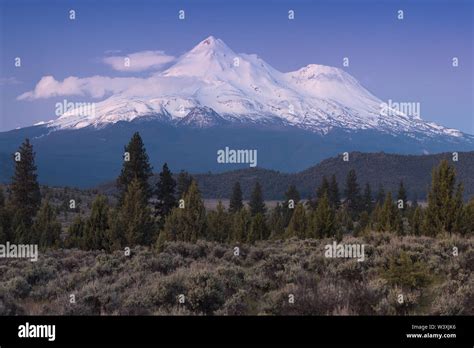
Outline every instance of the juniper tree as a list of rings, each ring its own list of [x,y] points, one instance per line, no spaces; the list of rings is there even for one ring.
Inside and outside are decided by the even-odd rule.
[[[177,178],[177,188],[176,186],[177,192],[177,196],[178,198],[182,198],[187,191],[193,180],[193,178],[188,172],[181,170]]]
[[[98,195],[93,202],[90,215],[86,222],[84,232],[84,246],[86,250],[104,249],[108,249],[108,238],[107,234],[109,233],[109,208],[107,198],[102,195]]]
[[[446,160],[442,160],[438,167],[434,168],[432,172],[432,180],[430,190],[428,194],[428,205],[425,212],[425,217],[423,227],[424,232],[429,235],[435,235],[444,231],[450,232],[454,232],[456,228],[460,224],[458,220],[462,218],[462,212],[463,208],[462,197],[463,188],[461,184],[456,185],[456,176],[454,167],[450,166]]]
[[[336,223],[334,210],[331,207],[327,195],[325,194],[318,200],[318,204],[316,209],[314,213],[314,225],[316,229],[315,234],[317,237],[321,238],[334,236],[336,231]]]
[[[166,217],[177,204],[177,201],[175,195],[176,182],[173,178],[172,174],[167,165],[167,163],[165,163],[159,175],[159,180],[156,186],[156,192],[157,202],[155,207],[156,209],[156,214],[162,218]]]
[[[149,162],[149,159],[142,139],[138,132],[135,132],[130,141],[125,147],[124,159],[122,169],[120,175],[117,180],[117,187],[120,193],[119,203],[121,204],[130,184],[133,179],[137,179],[142,187],[144,193],[147,200],[152,197],[152,190],[148,182],[149,179],[152,175],[152,168]]]
[[[177,207],[173,209],[171,213],[166,219],[162,232],[164,237],[160,239],[170,240],[174,240],[192,242],[196,242],[197,240],[205,237],[206,225],[206,218],[204,205],[201,199],[200,193],[197,186],[197,183],[193,180],[188,190],[184,195],[184,207]]]
[[[266,225],[264,216],[262,213],[258,213],[253,217],[252,218],[249,233],[247,237],[247,242],[251,244],[253,244],[257,241],[259,240],[263,240],[268,238],[268,229]]]
[[[126,193],[118,214],[118,220],[120,223],[120,228],[125,242],[125,246],[131,247],[137,245],[150,245],[152,241],[152,236],[153,224],[150,215],[151,213],[147,205],[146,196],[142,186],[138,179],[134,179],[130,184]]]
[[[30,144],[29,139],[26,139],[14,156],[15,169],[10,188],[11,192],[10,197],[11,209],[14,215],[13,226],[15,230],[19,228],[19,233],[22,237],[23,241],[27,242],[31,234],[29,230],[33,222],[33,218],[36,214],[41,203],[41,195],[36,172],[37,168],[35,164],[33,146]],[[16,237],[20,236],[15,231]]]
[[[231,213],[235,213],[241,210],[243,206],[243,201],[241,187],[239,182],[235,182],[233,186],[232,192],[229,204],[229,212]]]
[[[259,213],[264,214],[265,214],[266,209],[263,197],[263,195],[261,187],[258,181],[257,181],[254,187],[249,203],[250,212],[252,216],[254,216]]]
[[[59,247],[61,243],[60,237],[61,229],[61,225],[56,219],[56,214],[52,207],[49,203],[49,199],[46,199],[42,204],[39,210],[36,218],[32,227],[32,230],[34,234],[34,243],[37,243],[39,247],[43,249],[51,247]]]
[[[215,210],[209,211],[207,215],[207,224],[206,222],[207,230],[207,239],[213,241],[224,242],[228,240],[230,236],[230,216],[225,210],[223,205],[221,201],[219,201]]]
[[[308,232],[308,220],[305,209],[303,204],[300,203],[296,205],[295,209],[288,226],[287,231],[287,237],[297,237],[302,239],[306,237]]]

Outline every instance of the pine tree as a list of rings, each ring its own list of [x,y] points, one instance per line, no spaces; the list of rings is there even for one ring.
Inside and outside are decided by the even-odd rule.
[[[276,238],[274,239],[279,239],[283,237],[285,233],[285,223],[283,215],[283,209],[282,205],[278,202],[274,208],[272,210],[269,219],[269,228],[271,228],[271,237]]]
[[[243,201],[241,187],[239,182],[235,182],[234,186],[233,187],[229,205],[229,212],[231,213],[235,213],[241,210],[243,206]]]
[[[399,188],[397,196],[397,203],[402,202],[403,206],[404,207],[399,209],[402,210],[400,211],[405,212],[407,208],[407,195],[406,190],[403,183],[403,180],[401,180],[399,186]]]
[[[37,243],[40,248],[43,249],[51,247],[59,247],[61,243],[60,235],[61,233],[61,225],[56,219],[56,214],[50,204],[47,198],[42,204],[38,212],[37,216],[35,220],[32,228],[34,235],[34,243]]]
[[[259,213],[264,214],[265,214],[266,209],[263,197],[263,195],[261,187],[258,181],[256,183],[250,199],[249,204],[250,211],[252,216],[254,216]]]
[[[221,201],[219,201],[215,210],[211,210],[207,215],[207,239],[213,241],[224,242],[230,239],[230,222],[230,216],[225,210],[223,205]]]
[[[318,204],[316,210],[314,214],[314,222],[316,230],[315,235],[320,238],[329,237],[335,236],[336,228],[335,214],[329,203],[327,195],[325,194],[318,200]]]
[[[349,213],[353,219],[357,218],[360,212],[361,208],[361,201],[360,190],[359,186],[357,182],[357,178],[355,170],[351,169],[348,173],[346,181],[346,186],[345,190],[346,202],[347,208]]]
[[[204,205],[201,199],[200,193],[196,181],[195,183],[194,179],[184,196],[184,208],[177,207],[173,209],[170,215],[166,219],[163,230],[167,240],[174,240],[191,242],[195,242],[199,239],[205,237],[206,225],[206,218]]]
[[[287,236],[290,237],[306,238],[309,226],[308,225],[308,221],[305,209],[303,204],[298,203],[295,208],[287,229]]]
[[[98,195],[93,202],[90,216],[86,221],[84,233],[84,246],[86,250],[92,250],[103,249],[107,250],[108,246],[108,236],[107,236],[109,229],[109,208],[107,198],[102,195]]]
[[[129,186],[133,179],[137,179],[141,185],[147,199],[151,198],[152,194],[152,190],[148,182],[149,179],[152,175],[152,168],[149,163],[149,159],[141,137],[138,132],[135,132],[132,137],[128,145],[125,146],[125,154],[128,154],[124,160],[121,173],[117,180],[117,187],[120,193],[120,203],[122,203]]]
[[[178,175],[177,180],[177,197],[179,198],[183,198],[184,194],[187,192],[193,180],[193,177],[187,172],[182,170]]]
[[[464,216],[462,233],[468,235],[472,235],[474,232],[474,198],[471,198],[471,199],[466,205],[464,209]]]
[[[438,167],[433,169],[431,186],[428,195],[428,205],[425,212],[425,217],[423,225],[424,233],[433,236],[444,231],[450,232],[454,232],[456,228],[460,224],[459,220],[462,216],[463,205],[462,200],[462,194],[463,188],[461,184],[456,185],[456,177],[454,167],[450,166],[446,160],[443,160]]]
[[[150,245],[152,242],[152,236],[153,224],[150,215],[151,213],[147,205],[146,197],[141,184],[137,179],[133,179],[129,186],[122,205],[120,208],[118,216],[118,221],[120,221],[120,227],[126,246],[131,247],[137,245]]]
[[[363,196],[363,207],[365,211],[369,214],[371,214],[373,207],[372,197],[371,188],[369,183],[366,183]]]
[[[31,236],[31,232],[30,228],[33,223],[33,218],[36,214],[41,203],[41,197],[39,185],[37,181],[36,166],[34,160],[35,155],[33,147],[27,138],[15,155],[15,171],[12,179],[10,201],[13,214],[14,212],[13,227],[14,230],[18,229],[19,236],[15,231],[15,239],[21,238],[26,243]]]
[[[336,178],[334,174],[331,176],[331,180],[329,184],[329,191],[328,196],[330,204],[334,209],[338,209],[340,205],[340,194],[338,184]]]
[[[157,215],[164,219],[171,211],[177,205],[177,201],[175,197],[175,193],[176,181],[174,180],[171,172],[168,167],[166,162],[163,166],[162,171],[159,175],[159,181],[157,182],[156,189],[157,202],[155,207]]]

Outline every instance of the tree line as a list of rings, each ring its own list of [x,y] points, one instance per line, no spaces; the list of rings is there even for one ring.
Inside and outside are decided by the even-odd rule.
[[[463,185],[456,181],[455,169],[444,159],[433,171],[426,208],[414,201],[407,202],[407,189],[402,181],[395,196],[380,186],[375,194],[368,182],[361,188],[355,170],[350,170],[341,190],[334,174],[329,178],[324,177],[313,198],[303,202],[295,186],[290,186],[285,194],[285,200],[271,209],[266,206],[261,186],[256,182],[248,203],[244,204],[239,181],[233,185],[228,209],[220,201],[215,210],[206,210],[196,181],[187,172],[181,171],[175,180],[166,163],[162,167],[157,184],[151,185],[152,168],[142,139],[136,132],[125,147],[123,165],[116,183],[118,190],[118,204],[111,205],[105,195],[97,195],[92,204],[89,216],[79,215],[69,227],[65,237],[61,238],[61,225],[56,218],[56,213],[47,196],[42,199],[37,178],[33,147],[27,138],[15,154],[15,170],[7,197],[0,189],[0,242],[35,243],[41,248],[58,247],[113,250],[138,245],[154,245],[160,250],[166,241],[181,241],[194,242],[201,239],[233,243],[254,243],[259,240],[290,238],[339,238],[348,233],[359,235],[371,230],[386,231],[401,235],[420,235],[435,236],[441,233],[467,234],[474,232],[474,198],[465,204],[463,200]]]

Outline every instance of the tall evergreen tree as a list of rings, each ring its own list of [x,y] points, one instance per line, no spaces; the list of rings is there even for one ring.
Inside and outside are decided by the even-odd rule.
[[[33,232],[35,237],[34,242],[38,244],[39,247],[43,249],[51,247],[59,247],[61,243],[60,235],[61,233],[61,225],[56,219],[56,213],[50,204],[47,198],[42,204],[39,210],[36,218],[32,227]]]
[[[36,214],[41,203],[41,195],[36,172],[37,168],[34,159],[35,155],[33,147],[27,138],[14,155],[15,165],[15,171],[12,179],[10,200],[12,211],[14,215],[13,229],[18,230],[16,234],[16,238],[21,238],[26,243],[30,237],[32,237],[30,228],[33,223],[33,218]]]
[[[384,203],[381,209],[380,216],[380,226],[381,230],[386,231],[396,231],[397,225],[397,220],[398,210],[396,204],[394,204],[391,191],[389,191],[386,196]]]
[[[243,199],[242,194],[241,187],[239,182],[235,182],[233,187],[229,205],[229,212],[231,213],[235,213],[241,210],[243,206]]]
[[[249,204],[250,211],[252,216],[254,216],[259,213],[264,214],[265,214],[266,209],[263,197],[263,195],[261,187],[258,181],[257,181],[255,185],[250,199]]]
[[[283,204],[282,209],[284,226],[287,227],[290,221],[294,211],[296,207],[300,200],[300,195],[298,191],[294,185],[291,185],[285,193],[285,201]]]
[[[73,223],[69,226],[68,230],[68,234],[65,241],[65,248],[73,248],[86,249],[84,232],[85,230],[85,221],[80,215],[74,219]]]
[[[456,185],[456,177],[454,167],[450,166],[446,160],[442,160],[438,167],[434,168],[432,174],[432,181],[428,197],[428,205],[426,209],[423,227],[424,232],[429,235],[435,235],[444,231],[450,232],[454,232],[457,226],[459,226],[459,221],[462,217],[463,204],[462,201],[462,194],[463,188],[461,184]]]
[[[149,179],[152,175],[152,170],[146,150],[141,137],[138,132],[135,132],[130,141],[125,147],[125,156],[122,168],[121,173],[117,180],[117,184],[120,194],[120,203],[122,203],[129,186],[133,179],[137,179],[142,187],[142,188],[147,200],[152,197],[152,190],[148,182]]]
[[[229,242],[234,242],[243,243],[247,241],[247,237],[249,234],[252,221],[250,212],[244,207],[233,215],[231,227],[231,237]]]
[[[322,181],[320,185],[317,189],[317,198],[318,200],[324,196],[324,195],[328,195],[329,196],[330,185],[328,180],[327,180],[326,176],[323,176]]]
[[[167,165],[167,163],[165,163],[159,176],[159,181],[157,182],[156,189],[157,202],[156,205],[156,214],[164,219],[171,211],[177,205],[177,201],[175,196],[175,192],[176,182],[173,178],[172,174]]]
[[[283,215],[283,209],[282,205],[278,202],[274,208],[272,210],[269,219],[269,227],[271,230],[271,236],[276,239],[284,238],[285,226],[286,228],[285,223]]]
[[[357,218],[360,212],[361,208],[361,198],[359,185],[358,185],[356,173],[354,169],[352,169],[347,173],[345,193],[346,199],[346,204],[348,212],[353,219]]]
[[[177,178],[177,197],[180,199],[184,197],[184,195],[188,190],[193,180],[193,178],[188,172],[181,170]]]
[[[405,212],[407,208],[407,194],[406,190],[404,186],[403,180],[401,180],[399,186],[399,188],[397,196],[397,204],[401,201],[403,205],[403,208],[399,209],[403,212]]]
[[[334,174],[331,176],[331,180],[329,184],[329,190],[328,197],[330,204],[334,209],[338,209],[340,205],[340,194],[338,184],[336,178]]]

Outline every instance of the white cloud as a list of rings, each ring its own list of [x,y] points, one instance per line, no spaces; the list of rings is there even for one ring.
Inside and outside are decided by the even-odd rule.
[[[103,62],[109,65],[114,69],[120,71],[130,71],[135,72],[149,70],[158,70],[167,64],[173,62],[176,58],[172,56],[166,54],[162,51],[142,51],[123,56],[112,56],[104,58]],[[126,62],[126,58],[129,58],[129,66],[127,66]]]
[[[22,83],[15,77],[6,77],[4,78],[0,78],[0,85],[12,85],[18,84]]]
[[[84,78],[79,78],[74,76],[68,77],[61,81],[56,80],[53,76],[43,76],[32,91],[29,91],[18,96],[16,100],[28,100],[41,99],[60,96],[73,96],[71,95],[89,96],[95,98],[100,98],[109,93],[118,93],[127,90],[129,87],[144,81],[144,79],[140,78],[126,77],[128,78],[113,78],[101,76],[96,76]]]

